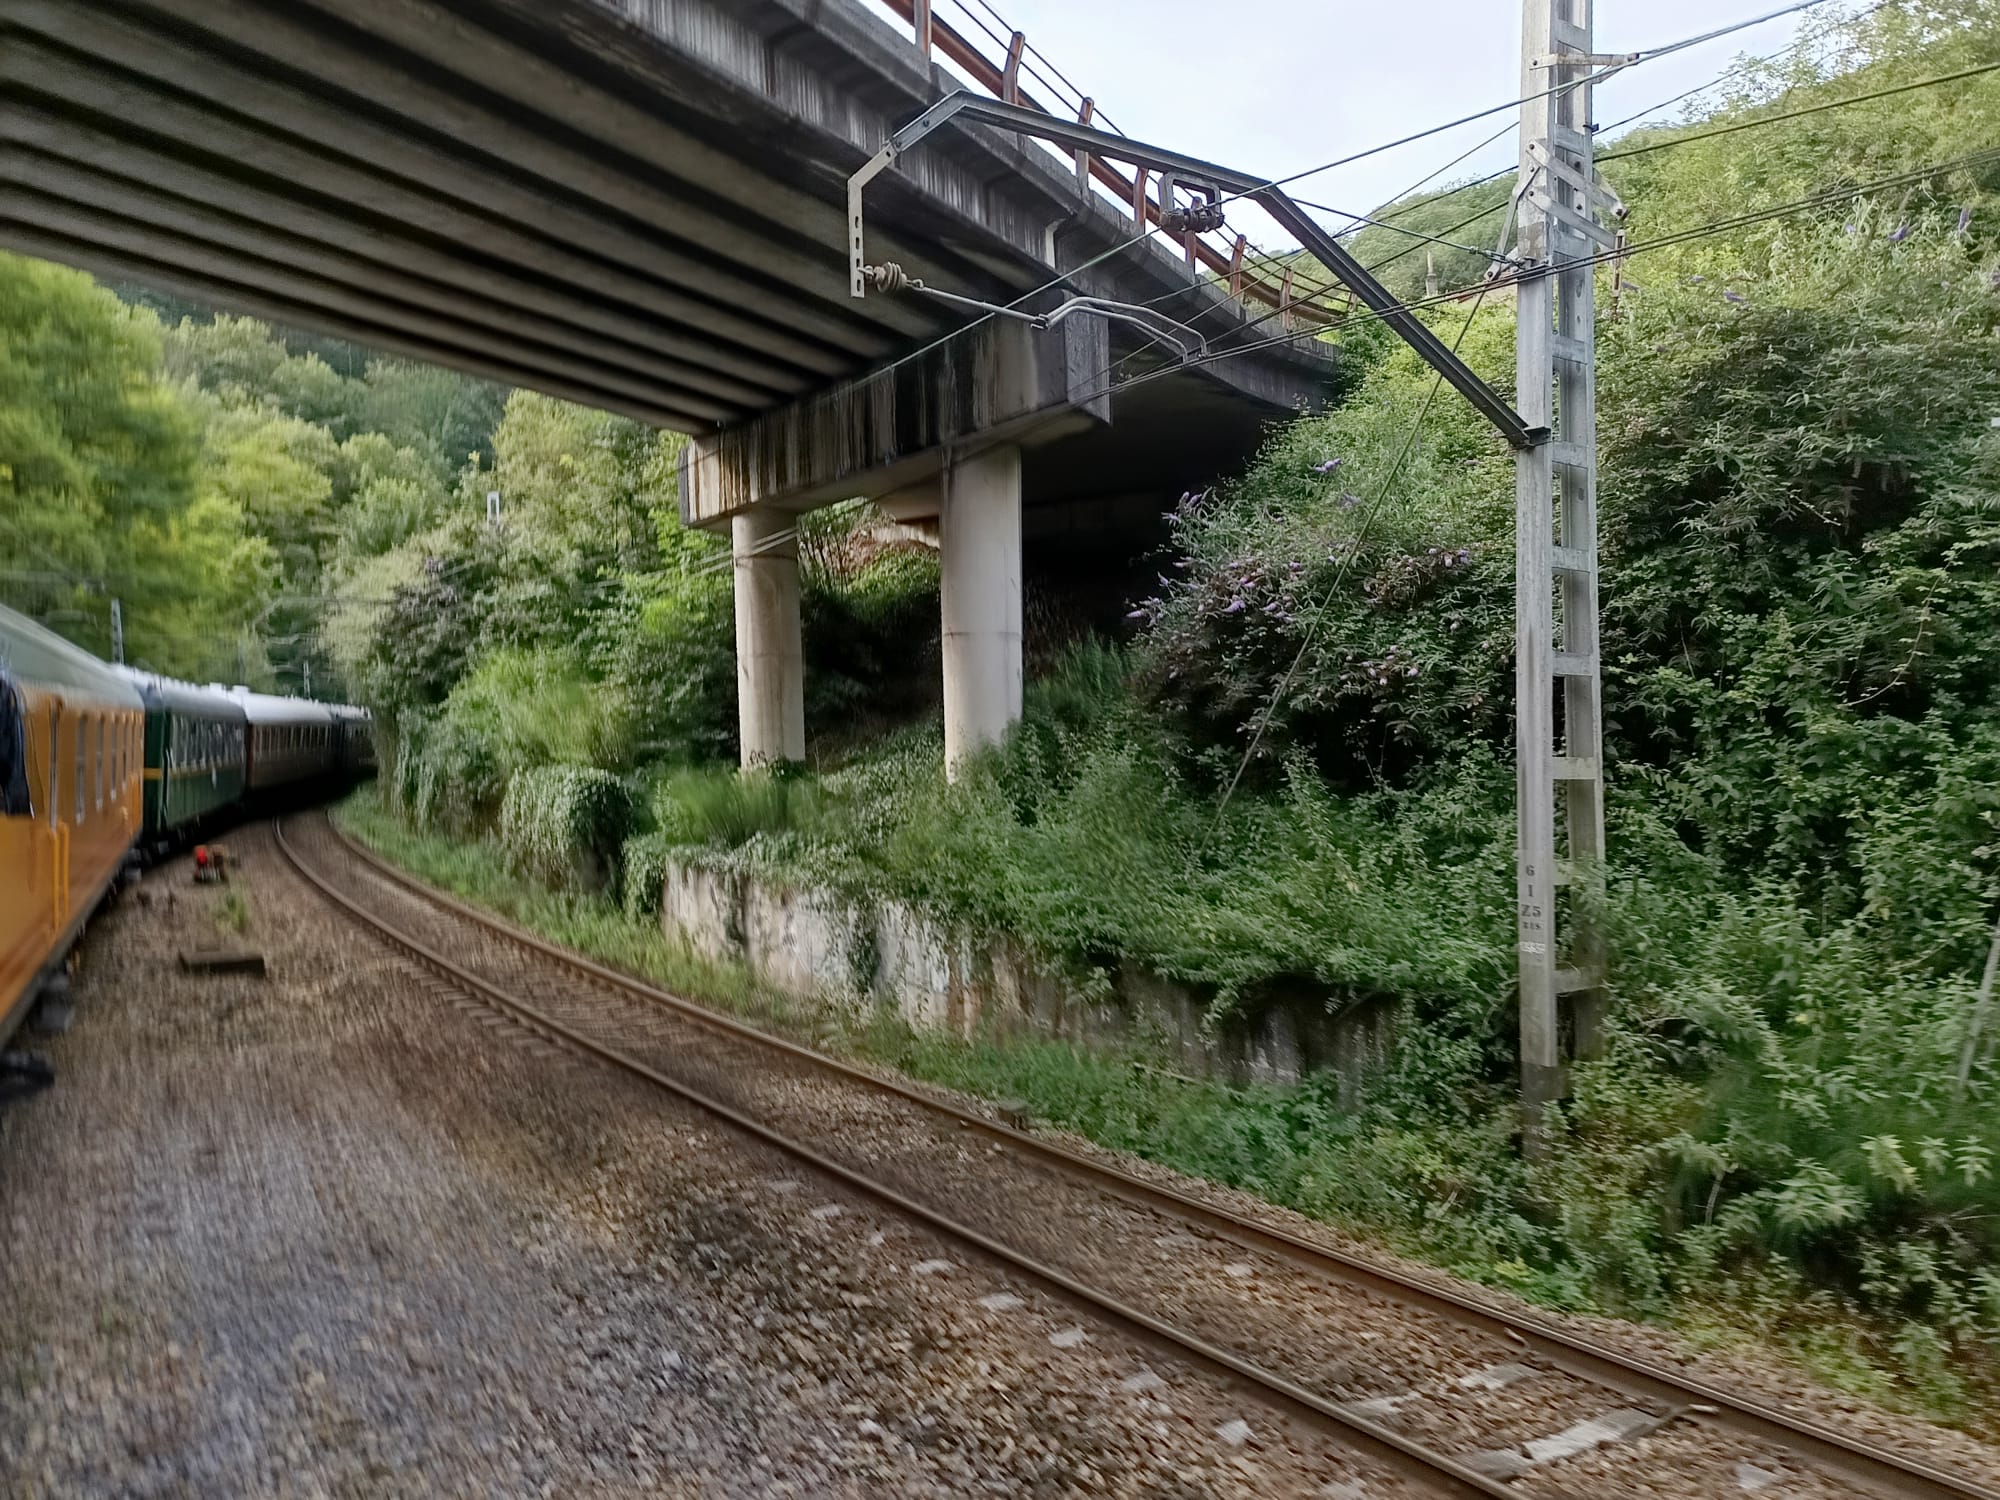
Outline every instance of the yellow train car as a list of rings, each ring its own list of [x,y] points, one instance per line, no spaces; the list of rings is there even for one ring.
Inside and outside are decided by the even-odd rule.
[[[140,827],[144,768],[143,701],[137,689],[98,660],[20,615],[0,607],[0,1046],[19,1025],[48,975],[58,970],[89,918],[128,861]]]

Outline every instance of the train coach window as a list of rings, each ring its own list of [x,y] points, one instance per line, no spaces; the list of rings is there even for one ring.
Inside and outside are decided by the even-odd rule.
[[[26,726],[19,699],[12,686],[0,680],[0,814],[9,817],[33,817],[32,799],[27,776]]]
[[[106,792],[108,727],[106,719],[100,717],[97,726],[97,736],[95,774],[96,808],[100,811],[104,808]]]
[[[86,772],[85,760],[88,723],[86,719],[79,718],[74,735],[75,750],[73,783],[74,789],[74,823],[80,826],[84,820]]]

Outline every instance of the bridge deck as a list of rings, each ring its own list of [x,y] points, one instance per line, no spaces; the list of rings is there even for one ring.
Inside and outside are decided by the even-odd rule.
[[[0,244],[694,433],[708,433],[824,391],[964,323],[966,313],[922,298],[848,296],[843,198],[846,175],[947,85],[894,30],[847,0],[0,0]],[[1130,235],[1130,223],[1038,147],[978,129],[941,133],[870,189],[870,252],[940,286],[981,298],[1010,298],[1047,280],[1050,230],[1060,265],[1078,267]],[[1333,367],[1324,352],[1284,348],[1149,384],[1127,427],[1159,434],[1198,407],[1233,452],[1275,415],[1322,399]],[[1156,245],[1143,245],[1076,276],[1076,291],[1165,304],[1217,335],[1247,315]],[[1110,357],[1133,356],[1143,336],[1114,328]]]

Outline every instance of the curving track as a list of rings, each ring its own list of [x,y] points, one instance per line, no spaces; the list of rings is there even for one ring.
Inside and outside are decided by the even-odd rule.
[[[1071,1300],[1140,1341],[1248,1391],[1289,1418],[1322,1427],[1428,1493],[1489,1496],[1734,1493],[1782,1481],[1782,1496],[1869,1494],[1939,1500],[2000,1500],[2000,1491],[1540,1322],[1380,1268],[1276,1226],[1217,1207],[886,1078],[785,1041],[570,953],[420,884],[315,818],[299,826],[305,853],[277,829],[279,849],[314,887],[383,939],[521,1024],[694,1103],[755,1138]],[[1620,1440],[1649,1435],[1643,1460]]]

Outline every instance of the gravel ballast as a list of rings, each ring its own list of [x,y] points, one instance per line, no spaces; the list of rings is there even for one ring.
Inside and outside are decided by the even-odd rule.
[[[8,1495],[670,1495],[1397,1495],[1411,1492],[1354,1455],[1089,1320],[1062,1302],[598,1063],[506,1023],[365,937],[284,866],[263,829],[235,836],[248,931],[219,931],[220,891],[189,886],[185,865],[160,869],[93,929],[75,985],[76,1025],[35,1043],[61,1070],[55,1089],[0,1110],[0,1351],[0,1484]],[[183,973],[178,952],[221,939],[265,953],[269,976]]]
[[[909,1105],[708,1033],[526,951],[387,883],[347,857],[323,827],[295,825],[293,841],[352,896],[473,970],[713,1096],[1092,1283],[1454,1457],[1491,1456],[1520,1447],[1543,1460],[1516,1482],[1522,1492],[1562,1493],[1584,1478],[1594,1494],[1728,1493],[1742,1471],[1779,1472],[1788,1496],[1852,1494],[1851,1487],[1762,1444],[1697,1423],[1650,1421],[1674,1412],[1629,1412],[1613,1391],[1548,1370],[1494,1385],[1480,1375],[1510,1357],[1510,1346],[1453,1322],[1331,1288],[1294,1267],[1182,1227],[1027,1160]],[[1716,1379],[1779,1405],[1796,1404],[1835,1426],[1876,1432],[1904,1451],[1990,1482],[1997,1471],[1990,1451],[1960,1435],[1871,1411],[1740,1366]],[[1600,1320],[1589,1333],[1657,1356],[1658,1336]],[[1617,1436],[1578,1446],[1567,1435],[1600,1431],[1608,1421]],[[1173,1180],[1180,1189],[1211,1197],[1200,1185]],[[1265,1219],[1294,1219],[1254,1204]]]

